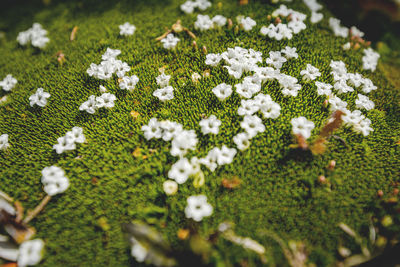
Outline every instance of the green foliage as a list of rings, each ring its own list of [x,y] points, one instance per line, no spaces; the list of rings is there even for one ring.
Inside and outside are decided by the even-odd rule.
[[[221,0],[222,5],[219,9],[216,2],[204,14],[221,14],[234,20],[240,14],[253,17],[259,25],[251,32],[223,29],[196,33],[198,47],[206,46],[209,53],[225,51],[229,47],[240,46],[262,51],[265,58],[269,51],[280,50],[287,45],[297,47],[300,59],[284,64],[282,72],[299,78],[300,72],[309,62],[323,72],[321,81],[332,82],[329,65],[331,59],[344,61],[350,72],[358,72],[370,78],[379,89],[368,96],[376,103],[376,109],[366,113],[375,131],[365,138],[345,128],[335,132],[348,144],[335,139],[330,140],[327,153],[317,156],[287,148],[292,143],[290,118],[304,116],[316,123],[315,135],[330,114],[323,106],[324,99],[317,95],[315,85],[304,85],[297,98],[283,98],[276,82],[268,82],[261,89],[282,106],[282,115],[276,120],[264,120],[267,130],[253,139],[250,149],[238,153],[233,164],[220,167],[213,173],[204,169],[205,185],[197,190],[190,181],[180,187],[177,195],[167,197],[161,189],[169,168],[177,160],[169,154],[170,144],[159,140],[146,141],[140,129],[153,116],[182,123],[185,129],[195,129],[199,138],[198,150],[188,156],[205,156],[210,148],[224,144],[233,147],[232,137],[240,131],[240,119],[236,112],[241,99],[235,93],[224,103],[220,103],[210,90],[220,82],[235,83],[222,66],[211,69],[204,64],[205,55],[192,47],[192,40],[184,33],[179,34],[180,41],[175,51],[166,51],[154,39],[179,19],[192,30],[196,15],[185,15],[178,8],[179,1],[54,1],[47,6],[28,3],[3,9],[0,14],[0,28],[6,35],[0,42],[0,78],[11,72],[19,81],[11,93],[0,92],[0,97],[7,94],[11,100],[0,106],[0,133],[9,133],[11,149],[0,152],[0,189],[22,202],[26,208],[32,208],[44,197],[39,173],[45,166],[56,165],[64,169],[72,184],[64,194],[56,196],[32,223],[46,243],[46,252],[42,266],[126,266],[134,263],[120,225],[136,218],[147,220],[161,231],[175,249],[184,245],[176,236],[177,229],[189,226],[183,212],[189,195],[205,193],[214,208],[214,214],[200,223],[201,232],[207,233],[226,220],[235,222],[237,234],[248,236],[264,245],[271,262],[280,266],[286,262],[277,244],[267,237],[257,235],[259,229],[273,231],[284,239],[304,241],[311,258],[322,265],[333,265],[338,244],[346,237],[336,224],[344,222],[356,230],[368,224],[371,215],[367,211],[378,190],[389,191],[393,182],[399,181],[400,165],[400,147],[396,142],[400,139],[399,94],[378,69],[375,73],[361,70],[362,51],[343,51],[344,39],[333,37],[327,22],[328,13],[324,11],[325,19],[318,25],[307,24],[308,28],[288,41],[277,42],[258,35],[266,16],[279,6],[256,2],[239,7],[237,1]],[[88,77],[86,70],[92,62],[99,63],[106,47],[122,50],[119,58],[132,66],[131,74],[135,74],[141,79],[133,93],[120,91],[116,77],[105,82]],[[29,47],[20,47],[15,40],[18,32],[30,28],[33,22],[39,22],[49,31],[50,43],[42,52]],[[80,112],[77,108],[92,94],[99,95],[98,87],[102,84],[118,97],[115,108],[91,115]],[[58,139],[74,126],[83,127],[87,142],[70,153],[58,155],[51,149]],[[159,68],[164,66],[172,77],[171,84],[176,89],[174,100],[162,104],[151,94],[157,87],[155,80]],[[256,255],[226,242],[218,242],[221,258],[234,264],[246,260],[256,265]],[[222,122],[219,136],[202,136],[198,123],[203,115],[216,115]],[[52,95],[44,109],[30,108],[28,98],[41,86]],[[134,36],[125,38],[119,36],[118,26],[127,20],[138,27]],[[237,175],[242,181],[240,188],[229,190],[221,187],[222,178]],[[194,85],[191,79],[192,72],[202,73],[209,68],[211,76]],[[316,182],[319,175],[325,175],[331,186],[330,190]],[[342,97],[353,108],[357,93],[352,93]],[[59,50],[65,54],[66,64],[60,66],[55,55]],[[304,4],[296,3],[289,7],[310,15]],[[73,26],[79,26],[75,41],[68,41]],[[332,158],[337,162],[334,172],[325,169]],[[138,146],[145,157],[135,157],[131,154]],[[140,114],[136,120],[129,114],[133,110]]]

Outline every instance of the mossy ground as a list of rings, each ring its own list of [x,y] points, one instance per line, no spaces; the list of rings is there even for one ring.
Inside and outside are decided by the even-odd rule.
[[[72,184],[67,192],[53,198],[42,214],[31,223],[46,243],[46,253],[41,266],[126,266],[134,264],[120,224],[136,218],[147,219],[146,211],[161,207],[154,224],[176,249],[184,245],[176,236],[176,231],[189,225],[183,213],[187,196],[200,193],[207,195],[215,213],[200,223],[201,233],[206,234],[224,220],[235,222],[237,234],[251,237],[266,246],[270,263],[285,264],[284,257],[276,243],[269,238],[258,234],[259,229],[273,231],[286,240],[303,240],[311,254],[309,259],[321,266],[331,265],[338,259],[336,248],[343,243],[353,249],[357,247],[336,225],[342,221],[361,232],[369,223],[370,214],[368,205],[379,189],[389,193],[393,182],[400,180],[400,146],[396,143],[400,138],[399,93],[385,77],[379,66],[376,72],[363,71],[361,66],[362,51],[342,51],[344,39],[333,37],[327,23],[328,12],[320,24],[310,26],[291,40],[279,42],[263,38],[258,33],[266,18],[278,6],[260,2],[238,7],[237,1],[221,0],[221,9],[216,2],[202,14],[220,14],[233,19],[240,14],[253,17],[259,23],[252,32],[236,32],[226,29],[197,32],[199,48],[206,45],[208,52],[223,52],[229,47],[240,46],[262,51],[265,58],[269,51],[280,50],[287,45],[297,47],[300,59],[284,64],[282,72],[299,78],[299,73],[309,62],[320,69],[323,75],[321,80],[331,82],[329,63],[331,59],[345,61],[350,72],[359,72],[372,80],[379,89],[368,96],[376,103],[376,109],[366,112],[375,131],[365,138],[345,128],[336,132],[347,144],[332,138],[327,154],[317,156],[289,149],[292,142],[290,119],[302,115],[315,122],[318,129],[330,114],[323,104],[324,99],[316,94],[315,85],[305,84],[297,98],[283,98],[276,82],[269,82],[261,89],[282,106],[282,115],[276,120],[264,120],[267,130],[253,139],[250,149],[238,153],[233,164],[220,167],[213,173],[205,170],[206,184],[198,190],[189,182],[180,187],[177,195],[168,198],[162,191],[162,184],[166,179],[169,168],[176,160],[169,153],[170,144],[159,140],[146,142],[140,129],[153,116],[182,123],[186,129],[195,129],[200,141],[195,155],[204,156],[211,147],[225,144],[234,148],[232,137],[241,130],[236,110],[241,100],[235,93],[224,103],[220,103],[210,90],[221,82],[236,83],[221,66],[211,69],[211,76],[194,85],[190,77],[193,72],[203,73],[208,67],[204,64],[205,54],[192,49],[190,37],[182,32],[176,51],[166,51],[154,39],[179,19],[192,30],[196,15],[184,15],[178,8],[179,1],[98,1],[54,1],[47,6],[33,2],[1,9],[0,29],[6,34],[0,41],[0,78],[11,72],[18,80],[18,84],[8,95],[10,100],[0,107],[0,133],[9,133],[11,148],[0,154],[0,189],[21,201],[26,208],[32,208],[44,197],[39,173],[45,166],[56,165],[64,169]],[[122,50],[119,58],[132,66],[130,73],[140,77],[137,89],[131,94],[118,89],[116,78],[103,82],[89,77],[85,71],[92,62],[99,63],[106,47]],[[39,22],[48,30],[51,41],[43,51],[20,47],[15,40],[17,33],[30,27],[33,22]],[[99,95],[98,88],[101,83],[119,98],[113,109],[92,115],[80,112],[77,108],[92,94]],[[74,126],[83,126],[87,142],[72,152],[58,155],[52,150],[53,143]],[[151,95],[157,87],[155,80],[159,68],[164,66],[172,78],[172,85],[176,90],[174,99],[164,104]],[[256,265],[258,256],[227,242],[218,242],[218,249],[223,257],[235,264],[245,259]],[[212,137],[200,135],[198,123],[203,115],[214,114],[222,120],[220,134]],[[30,107],[28,98],[40,86],[52,95],[44,109]],[[138,26],[134,37],[120,38],[118,26],[127,21]],[[229,190],[221,187],[222,178],[237,176],[243,181],[239,189]],[[325,175],[331,184],[331,190],[317,183],[318,175]],[[59,67],[55,54],[61,50],[68,61]],[[296,10],[311,14],[304,5],[298,2],[288,6]],[[357,93],[343,96],[353,108]],[[75,41],[68,41],[73,26],[79,26]],[[338,163],[332,173],[325,168],[332,158]],[[106,219],[109,229],[105,230],[99,226],[99,218]],[[137,147],[147,158],[135,157],[131,154]],[[131,110],[140,114],[137,119],[131,118]]]

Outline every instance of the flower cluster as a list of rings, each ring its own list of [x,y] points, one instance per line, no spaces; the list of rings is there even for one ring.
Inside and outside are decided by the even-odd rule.
[[[8,138],[8,134],[4,134],[0,135],[0,150],[5,150],[10,146],[9,143]]]
[[[23,46],[28,44],[30,41],[32,45],[33,46],[41,49],[45,47],[46,45],[50,40],[47,36],[47,31],[38,23],[34,23],[32,27],[25,31],[20,32],[17,37],[17,42],[18,40],[19,44]]]
[[[235,148],[229,148],[225,145],[224,144],[221,148],[215,147],[209,151],[206,157],[202,158],[201,158],[197,161],[207,167],[210,171],[214,172],[218,166],[219,165],[223,165],[232,163],[233,159],[237,152]]]
[[[62,193],[68,189],[69,185],[69,180],[65,175],[65,171],[60,168],[56,166],[53,166],[49,167],[45,167],[42,171],[42,177],[41,181],[44,186],[44,190],[49,196],[53,196],[57,194]]]
[[[187,198],[187,205],[185,209],[185,214],[187,218],[190,218],[198,222],[202,220],[205,217],[211,216],[212,212],[213,212],[213,208],[207,201],[207,197],[204,195],[199,195],[195,196],[191,196]]]
[[[357,108],[369,110],[373,109],[375,106],[374,102],[370,100],[367,96],[360,94],[358,94],[358,99],[356,99],[355,103]]]
[[[127,63],[115,58],[122,52],[120,50],[107,48],[106,52],[102,56],[102,62],[97,65],[92,62],[87,70],[87,74],[101,80],[107,80],[112,77],[114,73],[120,78],[125,76],[125,73],[131,69]]]
[[[174,98],[174,93],[173,95],[174,89],[173,87],[169,85],[169,81],[171,77],[170,75],[166,75],[163,71],[159,76],[156,77],[156,81],[157,83],[161,88],[156,90],[153,92],[153,96],[157,97],[159,100],[164,102],[165,101],[170,100]]]
[[[10,74],[9,74],[1,81],[0,82],[0,88],[1,86],[4,91],[11,91],[17,83],[17,79],[16,79]]]
[[[44,107],[47,103],[47,98],[51,97],[49,96],[51,95],[47,92],[46,91],[45,93],[43,88],[38,88],[35,94],[34,94],[29,97],[30,105],[31,106],[37,105],[41,107]]]
[[[197,0],[193,1],[187,1],[183,4],[180,7],[183,12],[187,14],[190,14],[194,12],[195,8],[197,8],[203,11],[210,7],[212,5],[211,2],[210,2],[206,0]]]
[[[114,107],[114,102],[116,99],[115,95],[110,93],[103,93],[101,96],[97,97],[94,95],[89,96],[88,100],[81,104],[79,108],[80,111],[85,111],[90,114],[94,114],[99,108],[107,108],[109,109]]]
[[[207,15],[201,15],[199,14],[195,23],[194,24],[195,29],[197,29],[201,31],[203,31],[218,27],[222,27],[226,25],[227,20],[228,19],[221,15],[217,15],[212,18],[212,19]]]
[[[344,123],[344,124],[353,128],[353,130],[364,135],[365,136],[369,135],[373,130],[371,126],[371,120],[367,118],[358,110],[350,111],[346,109],[344,112],[346,113],[341,117]]]
[[[169,50],[175,48],[177,44],[180,40],[171,33],[169,33],[166,37],[161,40],[162,43],[164,48]]]
[[[56,154],[60,154],[66,151],[74,150],[76,147],[76,143],[84,143],[85,141],[85,137],[83,133],[83,129],[80,127],[73,127],[72,130],[67,132],[66,135],[57,139],[57,144],[53,145],[53,149],[56,150]]]
[[[128,36],[133,35],[136,29],[136,27],[128,22],[125,23],[121,25],[119,25],[120,33],[120,35],[124,36]]]
[[[306,18],[306,15],[297,11],[288,8],[284,5],[282,5],[272,13],[272,16],[275,17],[279,16],[288,17],[290,16],[291,21],[287,24],[281,23],[276,24],[271,23],[268,27],[264,26],[260,29],[260,34],[268,37],[272,39],[280,40],[285,39],[292,39],[293,34],[299,34],[302,30],[306,29],[306,25],[304,22]]]
[[[363,67],[364,70],[368,70],[375,71],[378,61],[380,57],[379,53],[375,52],[372,48],[366,48],[368,49],[364,49],[364,56],[362,57]]]

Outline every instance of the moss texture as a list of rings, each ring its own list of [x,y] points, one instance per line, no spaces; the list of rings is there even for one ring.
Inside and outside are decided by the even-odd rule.
[[[199,138],[198,150],[189,155],[205,156],[210,148],[224,144],[234,147],[232,137],[240,131],[240,117],[235,113],[241,100],[235,93],[224,103],[220,103],[210,90],[221,82],[236,83],[221,66],[210,69],[211,76],[194,85],[190,77],[193,72],[203,73],[209,67],[204,64],[205,54],[191,47],[192,39],[182,32],[176,51],[166,51],[154,39],[180,18],[183,25],[193,29],[196,14],[185,15],[178,8],[181,1],[129,1],[54,1],[47,6],[33,2],[1,10],[0,29],[6,33],[0,41],[0,78],[11,72],[19,83],[10,93],[0,92],[0,96],[7,94],[10,100],[0,106],[0,133],[9,133],[11,149],[0,153],[0,189],[20,200],[26,208],[32,208],[44,197],[39,173],[45,166],[56,165],[64,169],[72,184],[67,192],[55,197],[42,214],[31,223],[46,242],[46,253],[41,266],[128,266],[134,264],[120,225],[135,218],[147,218],[146,211],[156,209],[158,218],[154,223],[176,249],[184,245],[176,236],[177,230],[188,226],[183,212],[188,195],[205,193],[214,208],[214,214],[200,223],[201,234],[206,234],[224,220],[235,222],[237,234],[251,237],[266,246],[269,263],[281,265],[286,262],[277,244],[269,238],[258,235],[259,230],[272,230],[286,240],[303,240],[310,252],[310,260],[321,266],[332,265],[337,259],[337,246],[344,243],[352,249],[357,247],[336,225],[343,221],[360,232],[370,221],[369,206],[377,191],[390,192],[392,182],[400,180],[400,146],[396,143],[400,138],[399,93],[385,77],[379,66],[376,72],[363,71],[361,65],[362,51],[343,51],[344,39],[333,36],[327,24],[328,12],[324,10],[325,18],[319,25],[311,25],[307,19],[307,29],[288,41],[273,41],[259,35],[259,29],[266,24],[266,16],[279,6],[256,1],[240,7],[236,1],[221,0],[221,7],[216,4],[201,14],[220,14],[233,19],[240,14],[252,17],[259,24],[250,32],[222,29],[196,33],[198,47],[206,46],[209,52],[223,52],[229,47],[240,46],[262,51],[265,58],[269,51],[280,50],[287,45],[297,47],[300,59],[283,64],[282,72],[299,78],[300,71],[309,63],[321,69],[323,81],[332,82],[329,64],[331,59],[344,61],[350,72],[358,72],[371,79],[379,89],[368,95],[376,104],[376,109],[365,113],[371,120],[375,131],[365,138],[345,128],[335,132],[347,143],[332,138],[327,154],[317,156],[289,149],[292,142],[290,122],[292,117],[305,116],[320,128],[329,115],[314,85],[304,84],[297,98],[283,98],[276,82],[269,82],[261,89],[282,106],[282,115],[276,120],[264,120],[267,130],[253,139],[250,149],[238,153],[233,164],[220,167],[213,173],[205,170],[206,184],[198,190],[189,182],[180,187],[177,195],[168,198],[162,191],[162,184],[166,179],[169,168],[177,160],[169,154],[170,144],[159,140],[146,141],[140,129],[153,116],[182,123],[186,129],[195,129]],[[137,89],[130,93],[119,90],[116,77],[105,82],[91,78],[85,72],[91,62],[99,63],[106,47],[122,50],[119,59],[127,62],[132,68],[129,74],[136,74],[140,79]],[[118,97],[115,108],[92,115],[79,112],[78,107],[92,94],[99,95],[98,88],[101,83]],[[40,22],[49,33],[50,43],[43,51],[20,47],[15,40],[18,33],[30,27],[33,22]],[[87,142],[70,153],[58,155],[51,149],[58,139],[74,126],[83,126]],[[176,89],[174,100],[162,104],[151,94],[157,87],[155,80],[159,68],[165,66],[172,79],[171,85]],[[218,249],[223,257],[236,264],[245,259],[256,265],[256,255],[227,242],[218,242]],[[211,137],[201,135],[198,123],[203,115],[214,114],[223,121],[219,135]],[[30,108],[28,98],[41,86],[52,95],[44,109]],[[128,20],[138,27],[133,37],[120,38],[118,26]],[[222,178],[236,176],[243,180],[239,189],[229,190],[221,187]],[[317,184],[318,175],[325,175],[331,184],[331,189]],[[309,10],[299,1],[288,6],[309,15]],[[55,55],[59,50],[65,54],[66,64],[59,66]],[[353,107],[357,96],[355,92],[343,97]],[[333,158],[338,164],[333,172],[326,171],[326,166]],[[73,26],[79,26],[75,41],[68,41]],[[145,159],[131,155],[139,147]],[[137,119],[131,118],[131,110],[140,113]],[[110,227],[99,227],[105,220]]]

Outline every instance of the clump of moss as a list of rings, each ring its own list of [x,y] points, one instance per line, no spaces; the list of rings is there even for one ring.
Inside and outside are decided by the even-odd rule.
[[[200,223],[200,233],[209,233],[223,221],[233,221],[238,235],[251,237],[265,246],[271,263],[281,265],[286,262],[279,246],[271,239],[258,233],[263,230],[273,231],[286,240],[303,241],[310,252],[310,260],[323,265],[332,265],[337,259],[337,246],[347,238],[337,226],[342,221],[357,230],[368,224],[371,215],[367,211],[378,190],[391,191],[391,184],[399,181],[400,165],[400,146],[399,93],[385,77],[379,65],[375,73],[362,70],[362,51],[342,51],[344,40],[333,36],[327,23],[328,11],[323,11],[325,18],[320,24],[312,25],[307,21],[307,29],[290,39],[279,42],[258,35],[266,16],[279,6],[255,1],[240,7],[236,1],[222,0],[203,13],[213,15],[221,14],[233,20],[240,14],[252,17],[258,24],[251,33],[227,28],[203,32],[192,30],[196,14],[186,15],[179,10],[180,1],[122,1],[105,2],[89,1],[52,1],[45,6],[28,3],[2,8],[0,19],[0,28],[5,34],[0,43],[0,78],[11,72],[20,81],[8,96],[9,100],[0,106],[0,133],[9,133],[11,149],[0,153],[0,189],[22,202],[26,208],[33,208],[44,195],[40,181],[40,172],[45,166],[56,165],[64,169],[72,184],[66,193],[56,197],[32,223],[46,243],[46,253],[42,266],[126,266],[133,263],[120,225],[137,217],[146,221],[148,209],[158,212],[150,221],[177,250],[185,245],[176,237],[178,230],[189,226],[183,212],[188,195],[205,193],[214,208],[214,214]],[[326,152],[319,156],[291,149],[290,118],[305,116],[321,128],[330,113],[323,105],[324,101],[311,86],[305,86],[296,98],[283,98],[276,83],[269,82],[262,87],[262,92],[270,94],[282,106],[282,114],[275,122],[264,121],[268,130],[253,139],[250,148],[236,156],[233,164],[221,167],[214,172],[205,172],[206,184],[198,190],[189,183],[180,186],[178,195],[167,197],[161,189],[172,163],[177,160],[170,156],[168,143],[145,140],[140,129],[152,116],[179,122],[186,128],[199,131],[198,123],[204,115],[216,115],[222,122],[219,135],[212,137],[199,135],[200,144],[195,155],[203,156],[212,146],[233,145],[232,137],[240,131],[239,118],[235,112],[241,100],[236,94],[222,104],[212,94],[211,89],[221,82],[234,83],[222,67],[209,69],[204,63],[205,56],[202,50],[194,49],[190,37],[183,34],[176,51],[166,51],[154,39],[179,19],[198,36],[197,47],[206,47],[209,53],[218,53],[235,46],[257,49],[265,54],[288,46],[296,47],[301,58],[283,66],[282,72],[297,77],[308,62],[320,69],[325,82],[332,82],[329,65],[331,59],[344,61],[350,72],[357,72],[371,79],[379,89],[369,95],[377,107],[366,114],[372,121],[374,132],[365,137],[343,128],[334,133],[346,142],[335,139],[329,140]],[[120,58],[132,67],[131,73],[139,76],[140,82],[132,93],[120,92],[116,78],[103,83],[88,76],[85,71],[92,62],[97,62],[107,47],[122,50]],[[101,111],[93,115],[84,114],[77,109],[89,95],[96,94],[101,83],[117,96],[116,106],[111,110]],[[49,32],[50,42],[43,51],[20,47],[15,40],[18,32],[29,28],[33,22],[40,22]],[[53,143],[75,125],[83,128],[88,141],[69,154],[56,155],[52,149]],[[227,242],[217,242],[223,262],[257,264],[256,255]],[[151,94],[157,87],[155,79],[161,66],[172,76],[171,84],[176,88],[175,99],[162,104]],[[47,106],[40,110],[31,108],[27,99],[38,87],[42,87],[52,95]],[[118,26],[128,20],[138,28],[133,37],[123,38],[119,36]],[[240,187],[229,190],[220,185],[224,178],[236,176],[241,180]],[[207,70],[211,75],[195,84],[190,80],[193,72],[202,73]],[[301,3],[294,3],[289,7],[310,15],[309,10]],[[330,186],[317,183],[319,175],[324,175]],[[337,162],[333,171],[325,169],[331,159]],[[357,94],[349,94],[344,100],[353,104]],[[74,41],[68,40],[75,26],[79,27]],[[65,56],[62,66],[57,60],[61,52]]]

